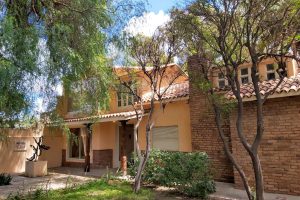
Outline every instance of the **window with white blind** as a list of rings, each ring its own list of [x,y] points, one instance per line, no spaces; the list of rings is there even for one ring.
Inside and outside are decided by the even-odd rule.
[[[161,127],[154,127],[152,130],[152,147],[155,149],[170,151],[179,151],[179,147],[178,130],[178,126],[165,126]]]

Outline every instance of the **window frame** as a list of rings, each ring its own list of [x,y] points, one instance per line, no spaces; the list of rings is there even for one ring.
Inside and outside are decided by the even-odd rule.
[[[134,103],[136,100],[135,95],[134,95],[129,92],[122,92],[122,90],[126,90],[127,89],[124,85],[120,84],[117,93],[117,107],[121,108],[122,107],[127,107],[132,105],[131,103],[135,104]],[[131,84],[131,88],[133,85],[133,89],[136,93],[137,91],[137,89],[135,85],[133,84]]]
[[[275,64],[277,63],[269,63],[267,64],[266,65],[266,79],[269,80],[274,80],[278,78],[278,74],[276,72],[276,68]],[[274,74],[274,78],[270,79],[268,77],[269,74]],[[273,67],[273,69],[272,70],[268,70],[268,66],[269,66],[272,65]]]
[[[79,140],[78,143],[78,150],[79,148],[78,153],[79,151],[78,156],[79,157],[71,157],[70,155],[72,150],[71,145],[71,140],[70,136],[68,139],[67,146],[67,160],[68,160],[84,161],[85,160],[84,145],[84,141],[81,135],[81,130],[82,132],[81,128],[71,128],[74,129],[79,129],[78,134],[80,136],[77,136]],[[81,155],[81,151],[83,150],[83,155]],[[73,133],[71,132],[71,134],[75,134]]]
[[[252,82],[251,75],[251,67],[243,67],[239,69],[240,77],[239,79],[241,84],[247,84]],[[244,78],[247,78],[248,80],[248,82],[247,83],[243,83],[242,79]],[[243,69],[247,69],[247,74],[242,75],[244,74],[242,74],[242,70],[245,70]]]
[[[218,84],[218,88],[225,88],[228,84],[228,80],[226,78],[226,73],[222,71],[221,72],[217,72],[217,76],[218,78],[217,82]],[[220,81],[224,81],[224,86],[220,87]],[[223,77],[221,78],[220,79],[220,74],[223,74]]]

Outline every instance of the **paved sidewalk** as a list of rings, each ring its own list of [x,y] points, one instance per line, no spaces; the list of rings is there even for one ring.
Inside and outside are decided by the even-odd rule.
[[[209,200],[248,200],[247,196],[245,191],[237,189],[235,189],[233,184],[228,183],[216,182],[216,189],[217,191],[209,196]],[[154,189],[155,193],[155,200],[200,200],[197,198],[190,198],[183,196],[175,191],[174,189],[165,187],[159,187]],[[288,195],[277,194],[265,193],[265,200],[300,200],[300,196],[296,196]]]
[[[216,185],[217,186],[217,190],[215,194],[210,195],[210,199],[215,200],[248,200],[247,196],[245,191],[237,189],[234,188],[233,184],[227,183],[217,182]],[[300,196],[285,195],[281,194],[265,193],[265,200],[300,200]]]

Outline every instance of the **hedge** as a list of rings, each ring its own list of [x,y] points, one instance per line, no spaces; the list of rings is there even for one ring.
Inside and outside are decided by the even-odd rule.
[[[148,161],[142,176],[144,182],[151,183],[163,186],[172,187],[176,189],[180,192],[185,194],[189,196],[196,197],[206,198],[211,193],[215,192],[215,184],[212,177],[211,168],[210,162],[207,154],[202,152],[185,153],[183,152],[171,152],[155,150],[152,150]],[[135,176],[139,162],[135,156],[134,162],[130,164],[129,171],[130,175]]]

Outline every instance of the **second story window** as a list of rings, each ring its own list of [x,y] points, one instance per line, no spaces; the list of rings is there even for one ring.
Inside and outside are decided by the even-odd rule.
[[[133,104],[135,100],[134,96],[130,90],[126,87],[124,85],[120,85],[119,88],[118,92],[117,93],[117,97],[118,107],[122,107],[129,106]],[[136,88],[133,86],[132,85],[134,93],[136,93]]]
[[[250,82],[251,82],[251,68],[247,67],[249,68],[242,68],[240,71],[240,79],[242,84],[246,84]]]
[[[224,88],[226,85],[226,81],[225,76],[223,72],[219,72],[218,75],[218,87],[220,88]]]
[[[268,64],[266,65],[267,71],[267,80],[271,80],[276,78],[275,65],[273,64]]]

